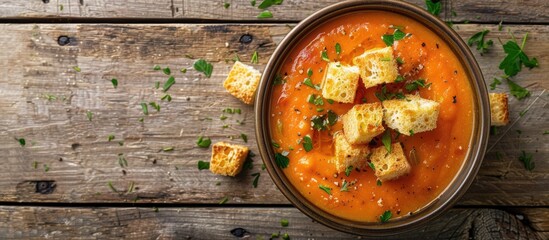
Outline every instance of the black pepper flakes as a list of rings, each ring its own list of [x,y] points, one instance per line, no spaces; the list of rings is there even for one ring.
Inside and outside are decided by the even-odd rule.
[[[458,96],[453,96],[452,104],[453,102],[453,104],[457,103],[457,99],[455,98]]]
[[[421,44],[423,48],[424,46],[425,48],[426,44],[424,42]]]
[[[440,44],[436,43],[436,48],[439,49],[439,45]]]

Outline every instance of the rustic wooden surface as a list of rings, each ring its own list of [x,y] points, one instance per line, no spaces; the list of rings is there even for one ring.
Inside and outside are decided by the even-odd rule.
[[[203,1],[197,0],[150,0],[128,1],[104,0],[100,1],[86,0],[34,0],[30,1],[10,0],[1,0],[0,5],[0,18],[12,19],[55,18],[91,18],[124,19],[130,18],[141,19],[167,19],[171,20],[186,19],[213,20],[239,20],[262,21],[255,18],[260,11],[257,7],[261,1],[257,1],[256,7],[252,7],[249,0]],[[444,0],[441,15],[444,19],[460,22],[468,21],[475,22],[498,22],[502,20],[510,22],[549,23],[549,16],[547,10],[549,2],[544,0],[514,1],[486,0],[482,1],[470,0]],[[314,12],[322,8],[338,2],[338,0],[324,0],[312,1],[286,0],[280,5],[275,5],[269,9],[273,14],[274,18],[266,20],[298,21],[303,19]],[[405,0],[416,5],[425,6],[425,0]],[[224,9],[224,3],[230,3],[230,8]]]
[[[126,5],[112,1],[51,1],[47,4],[37,1],[0,1],[0,47],[0,183],[0,238],[34,238],[64,236],[99,238],[131,237],[140,238],[227,238],[234,219],[243,227],[261,234],[279,229],[279,218],[288,217],[300,227],[287,230],[296,237],[333,238],[354,237],[334,231],[315,223],[294,209],[274,185],[267,172],[261,170],[262,159],[256,155],[253,166],[235,178],[221,177],[197,169],[198,160],[209,160],[210,150],[196,147],[195,142],[199,135],[211,137],[213,142],[224,140],[248,145],[256,153],[252,107],[246,106],[225,92],[221,84],[230,69],[235,53],[244,62],[249,62],[254,51],[259,52],[259,64],[254,66],[261,71],[276,46],[293,25],[284,23],[254,24],[225,23],[203,24],[8,24],[19,19],[33,19],[44,22],[69,17],[92,21],[96,18],[111,19],[130,19],[134,22],[165,18],[169,20],[212,19],[231,21],[256,21],[248,1],[233,1],[226,11],[220,1],[205,1],[201,4],[190,1],[139,1]],[[442,218],[450,220],[455,212],[460,218],[446,224],[458,227],[463,221],[462,231],[473,225],[479,207],[502,209],[520,217],[510,223],[521,231],[523,223],[547,240],[549,232],[549,135],[542,134],[549,129],[547,118],[549,82],[545,81],[549,58],[547,1],[510,2],[482,1],[453,1],[445,7],[448,12],[450,4],[457,13],[456,21],[491,22],[482,24],[457,24],[453,26],[464,39],[483,29],[492,30],[486,37],[496,42],[490,52],[481,56],[473,49],[488,84],[503,72],[497,68],[504,55],[498,37],[503,41],[510,39],[509,31],[520,37],[529,32],[525,52],[538,59],[541,67],[520,72],[513,80],[532,91],[532,97],[519,101],[510,96],[511,123],[490,139],[488,152],[475,182],[453,211]],[[274,19],[291,23],[335,1],[320,1],[304,4],[300,1],[286,1],[281,5],[272,7]],[[164,82],[169,77],[152,69],[154,65],[169,66],[177,82],[169,91],[174,100],[162,103],[163,91],[154,88],[155,82]],[[214,63],[213,77],[206,78],[191,68],[197,57]],[[518,158],[522,150],[532,154],[537,167],[531,172],[526,171]],[[161,105],[160,113],[149,106],[150,115],[144,116],[139,103],[154,101]],[[225,121],[218,118],[226,107],[242,108],[242,114],[229,115]],[[251,173],[261,172],[258,188],[253,188]],[[238,41],[243,34],[253,35],[253,41],[247,45]],[[427,235],[442,238],[467,236],[457,231],[448,235]],[[60,36],[71,37],[71,43],[64,46],[57,44]],[[126,168],[118,164],[118,154],[123,154],[129,164]],[[514,23],[498,31],[497,23],[501,20]],[[127,216],[128,223],[113,222],[117,216]],[[498,214],[497,218],[513,220],[491,210],[480,215]],[[27,145],[22,148],[14,138],[26,138]],[[183,7],[171,15],[171,3]],[[249,135],[247,143],[236,137],[242,133]],[[226,207],[216,204],[225,197],[229,199]],[[494,91],[509,92],[504,83]],[[109,81],[118,78],[119,85],[116,90]],[[151,213],[152,206],[161,206],[159,213]],[[87,121],[86,110],[93,113],[92,121]],[[117,137],[111,143],[106,140],[111,133]],[[144,220],[134,212],[150,214]],[[421,235],[442,230],[434,227]],[[81,67],[81,72],[74,71],[73,66]],[[167,147],[173,147],[173,151],[161,151]],[[117,193],[107,185],[111,181]],[[179,72],[180,68],[188,68],[186,73]],[[126,192],[133,184],[134,192]],[[443,13],[445,20],[453,17]]]
[[[271,208],[151,208],[83,208],[33,207],[1,207],[0,219],[4,224],[0,226],[0,235],[9,238],[37,239],[46,238],[58,239],[67,236],[78,236],[82,239],[106,238],[116,239],[239,239],[231,234],[231,229],[240,228],[247,230],[246,239],[269,239],[273,233],[288,234],[291,239],[361,239],[361,237],[333,230],[313,221],[294,208],[287,207]],[[510,214],[504,211],[491,209],[452,209],[432,224],[407,234],[405,239],[423,239],[427,236],[438,239],[546,239],[549,235],[545,232],[532,232],[525,229],[523,222],[538,220],[536,219],[527,219],[522,215]],[[538,211],[545,215],[541,221],[547,222],[548,209]],[[280,220],[285,218],[289,223],[289,227],[281,227]]]

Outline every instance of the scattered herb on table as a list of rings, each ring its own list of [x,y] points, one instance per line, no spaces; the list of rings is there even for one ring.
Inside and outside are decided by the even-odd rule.
[[[211,139],[209,138],[205,138],[202,136],[200,136],[197,141],[197,146],[201,147],[202,148],[207,148],[209,147],[211,143]]]
[[[437,16],[440,14],[441,8],[441,1],[433,0],[426,0],[425,2],[427,7],[427,11],[436,16]]]
[[[173,151],[174,149],[174,147],[166,147],[162,149],[162,151],[166,152],[170,151]]]
[[[328,194],[331,195],[331,191],[332,189],[326,186],[320,184],[319,187],[319,188]]]
[[[128,188],[127,193],[129,193],[133,192],[135,187],[135,183],[132,181],[131,183],[130,181]]]
[[[164,95],[161,99],[162,101],[167,100],[169,102],[171,102],[172,98],[171,95],[168,94]]]
[[[502,19],[498,24],[498,31],[502,31],[503,27],[502,25],[503,21]]]
[[[280,222],[282,227],[288,227],[289,225],[289,221],[286,219],[281,219],[281,221]]]
[[[157,112],[160,111],[160,107],[161,109],[160,105],[155,102],[150,102],[149,105],[153,107],[153,108],[157,110]]]
[[[118,154],[118,162],[121,167],[127,167],[128,165],[127,161],[122,153]]]
[[[230,7],[230,3],[226,2],[224,4],[224,8],[227,9]]]
[[[510,79],[506,79],[510,90],[511,95],[515,96],[518,100],[521,100],[531,95],[530,94],[530,93],[526,88],[522,87],[511,80]]]
[[[111,181],[108,181],[107,184],[108,186],[113,192],[118,193],[117,189],[114,187]]]
[[[163,69],[162,70],[165,75],[170,75],[171,73],[171,69],[169,67],[167,67]]]
[[[91,121],[92,121],[93,115],[93,113],[92,112],[88,110],[87,112],[86,110],[86,115],[88,120]]]
[[[198,162],[198,169],[201,170],[205,170],[210,168],[210,162],[207,162],[200,160]]]
[[[390,210],[388,210],[384,212],[380,217],[380,221],[383,223],[389,221],[392,216],[392,214]]]
[[[501,80],[497,79],[499,78],[494,78],[493,82],[490,84],[490,88],[491,90],[495,90],[498,84],[499,86],[502,83]]]
[[[174,83],[175,85],[175,78],[172,76],[170,76],[168,80],[164,83],[163,87],[163,91],[165,92],[169,90]]]
[[[275,156],[275,161],[276,163],[279,167],[284,168],[288,167],[289,163],[289,158],[286,156],[290,153],[286,152],[281,152],[283,153],[276,153]]]
[[[44,169],[44,172],[49,172],[50,168],[47,164],[45,164],[43,165]]]
[[[220,200],[219,204],[224,204],[228,202],[229,198],[226,196]]]
[[[14,138],[19,142],[20,146],[24,147],[26,144],[26,140],[23,138]]]
[[[504,44],[502,43],[504,51],[507,54],[500,64],[498,69],[504,70],[505,74],[510,77],[515,75],[521,71],[523,65],[531,69],[539,66],[537,59],[534,57],[530,59],[523,51],[528,36],[527,32],[523,39],[521,46],[518,45],[513,35],[513,40],[509,40],[508,42]]]
[[[162,69],[161,68],[159,65],[155,65],[153,68],[153,70],[157,71]]]
[[[285,240],[290,240],[290,235],[289,237],[288,233],[284,233],[282,236],[282,239]]]
[[[467,42],[469,46],[473,46],[473,44],[477,44],[476,48],[481,55],[487,52],[489,47],[493,46],[493,41],[489,40],[485,42],[484,38],[486,34],[487,34],[491,31],[488,30],[485,30],[478,32],[473,35],[469,38]]]
[[[254,176],[254,181],[253,179],[252,186],[255,188],[257,188],[258,182],[260,176],[260,172],[255,173],[251,174],[251,176]]]
[[[260,9],[265,9],[273,5],[278,5],[282,4],[283,0],[263,0],[258,7]],[[255,1],[254,0],[252,6],[254,6],[255,5]]]
[[[81,72],[81,68],[77,66],[74,66],[73,69],[77,72]]]
[[[143,113],[146,115],[150,114],[149,113],[148,111],[148,107],[146,103],[143,102],[139,105],[141,105]]]
[[[257,15],[257,17],[258,19],[271,18],[273,17],[273,14],[268,10],[266,10]]]
[[[200,59],[196,61],[193,66],[196,71],[204,73],[207,78],[210,78],[212,74],[213,70],[213,65],[205,60],[204,59]]]
[[[108,136],[108,142],[110,142],[115,139],[115,136],[112,134]]]
[[[535,167],[535,163],[532,160],[533,156],[530,152],[530,154],[528,154],[524,151],[522,151],[522,155],[518,157],[521,162],[523,162],[525,169],[531,172]]]
[[[248,136],[246,134],[242,133],[240,134],[242,135],[240,135],[243,141],[246,143],[248,142]]]
[[[256,0],[251,0],[250,2],[251,6],[254,6],[254,8],[256,4]]]
[[[155,89],[159,89],[160,85],[160,82],[158,81],[156,81],[154,87]]]
[[[519,116],[522,117],[529,111],[526,109],[522,111],[519,113]]]
[[[259,52],[255,51],[254,52],[251,59],[251,63],[254,64],[258,64],[258,53]]]
[[[116,78],[112,78],[114,79],[111,79],[111,82],[114,88],[116,89],[118,85],[118,80]]]

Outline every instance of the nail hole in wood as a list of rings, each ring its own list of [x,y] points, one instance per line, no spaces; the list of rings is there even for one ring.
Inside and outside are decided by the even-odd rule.
[[[44,4],[45,2],[46,4],[49,3],[49,0],[42,0]]]
[[[64,46],[70,43],[71,41],[71,39],[69,37],[65,36],[60,36],[58,39],[58,43],[60,46]]]
[[[253,38],[253,36],[249,34],[245,34],[241,36],[239,40],[241,43],[248,44],[252,42]]]
[[[36,193],[45,194],[49,194],[53,193],[56,187],[55,181],[36,181],[35,184],[36,186],[35,191]]]
[[[79,143],[73,143],[71,146],[72,150],[76,150],[77,148],[81,146]]]

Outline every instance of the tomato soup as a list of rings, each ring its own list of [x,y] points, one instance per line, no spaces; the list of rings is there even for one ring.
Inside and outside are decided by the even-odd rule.
[[[448,186],[464,162],[472,135],[474,111],[473,94],[466,72],[458,58],[444,41],[425,26],[407,17],[388,12],[376,11],[367,11],[343,16],[325,23],[314,30],[296,45],[281,67],[273,89],[270,107],[271,114],[269,119],[274,150],[288,157],[289,165],[282,170],[292,184],[311,202],[327,212],[346,219],[364,222],[379,222],[381,215],[388,211],[392,212],[392,218],[405,217],[419,210],[433,200]],[[407,136],[393,137],[393,142],[400,142],[412,169],[410,173],[392,181],[378,182],[373,170],[368,166],[350,171],[348,177],[345,172],[337,173],[331,160],[334,156],[333,133],[342,130],[341,117],[356,104],[379,102],[376,93],[388,92],[409,94],[404,85],[418,79],[424,79],[427,85],[410,93],[441,103],[436,129]],[[352,59],[366,50],[388,46],[381,36],[394,33],[397,29],[406,34],[404,38],[393,42],[394,57],[399,61],[399,75],[405,78],[402,82],[376,86],[366,89],[360,79],[354,103],[338,103],[327,99],[313,100],[323,95],[319,89],[328,61],[337,61],[352,66]],[[312,128],[311,119],[315,116],[326,115],[329,110],[338,115],[338,120],[326,130],[320,131]],[[383,145],[379,135],[368,145],[372,148]],[[307,134],[312,141],[312,149],[304,149],[304,138]],[[343,181],[347,183],[347,191],[341,191]]]

